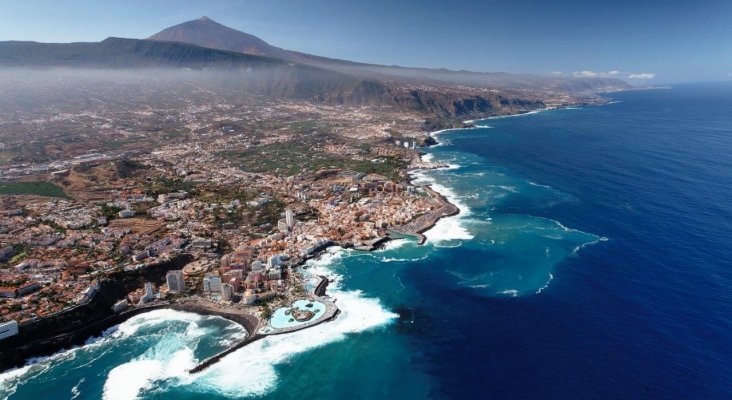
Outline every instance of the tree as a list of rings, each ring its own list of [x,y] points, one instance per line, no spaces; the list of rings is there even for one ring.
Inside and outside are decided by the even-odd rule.
[[[273,312],[269,304],[264,304],[262,308],[262,317],[263,319],[268,320],[272,317]]]

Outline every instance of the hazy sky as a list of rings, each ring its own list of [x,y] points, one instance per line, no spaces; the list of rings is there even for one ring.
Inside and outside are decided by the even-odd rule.
[[[495,1],[382,1],[316,0],[216,1],[160,0],[78,1],[0,0],[0,40],[31,40],[48,42],[99,41],[109,36],[145,38],[167,27],[205,15],[228,26],[255,35],[276,46],[324,56],[375,63],[485,71],[578,74],[605,74],[625,78],[647,79],[653,77],[649,82],[667,82],[732,79],[732,1],[623,1],[541,1],[537,0]]]

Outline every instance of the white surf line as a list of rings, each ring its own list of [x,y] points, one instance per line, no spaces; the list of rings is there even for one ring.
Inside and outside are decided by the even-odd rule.
[[[360,333],[390,324],[399,316],[385,308],[378,299],[365,297],[360,290],[346,290],[342,288],[342,276],[331,268],[344,257],[348,257],[348,250],[337,248],[328,252],[325,257],[308,261],[308,268],[312,273],[327,276],[331,282],[328,289],[330,295],[335,298],[341,313],[337,318],[330,322],[292,333],[268,337],[248,345],[226,357],[218,363],[198,376],[192,385],[207,391],[212,390],[228,397],[237,398],[267,394],[276,388],[279,380],[275,366],[285,362],[297,355],[330,344],[344,340],[352,334]]]
[[[437,182],[436,179],[426,174],[426,170],[416,169],[408,172],[414,182],[420,181],[445,198],[459,209],[459,213],[455,215],[441,218],[431,227],[423,233],[428,242],[435,244],[453,240],[469,240],[475,238],[461,223],[465,216],[470,214],[469,208],[452,189]],[[459,164],[451,164],[447,166],[434,169],[432,170],[449,170],[461,168]],[[421,156],[422,161],[430,161],[435,158],[433,153],[428,153]],[[429,133],[432,135],[451,131],[462,130],[464,128],[453,128]]]

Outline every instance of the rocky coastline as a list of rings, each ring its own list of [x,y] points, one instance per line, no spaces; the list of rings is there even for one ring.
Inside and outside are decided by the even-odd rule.
[[[91,337],[101,335],[104,331],[133,317],[153,310],[168,309],[222,317],[239,324],[249,333],[246,338],[221,354],[215,356],[217,361],[227,354],[265,336],[257,333],[262,321],[252,314],[226,311],[220,307],[195,300],[186,300],[178,302],[157,302],[149,305],[137,307],[117,314],[111,312],[111,302],[132,286],[139,286],[139,280],[143,279],[160,284],[164,279],[165,270],[182,267],[188,260],[184,255],[173,260],[154,266],[153,271],[134,271],[135,279],[128,276],[130,272],[119,272],[107,280],[93,301],[80,307],[72,313],[67,310],[54,317],[55,328],[48,328],[52,321],[34,321],[20,327],[21,334],[0,342],[0,371],[23,366],[32,358],[51,355],[60,351],[82,345]],[[420,216],[409,223],[389,230],[395,235],[389,234],[357,249],[367,251],[377,250],[385,243],[399,236],[407,236],[416,237],[419,244],[424,244],[426,238],[423,233],[430,229],[442,218],[458,214],[461,211],[441,194],[426,186],[427,191],[441,202],[442,206],[431,212]],[[328,283],[327,277],[323,279],[315,290],[315,296],[324,296]],[[302,266],[310,258],[316,257],[330,246],[325,246],[315,253],[298,261],[296,266]],[[207,360],[190,372],[196,372],[206,368],[216,361]],[[334,319],[338,313],[337,307],[335,313],[319,323]],[[72,321],[72,329],[66,321]]]

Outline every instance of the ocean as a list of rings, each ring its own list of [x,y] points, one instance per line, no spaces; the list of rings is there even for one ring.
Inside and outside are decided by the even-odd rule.
[[[441,220],[428,234],[425,246],[406,239],[389,242],[384,249],[369,253],[331,248],[323,256],[308,263],[309,270],[330,276],[335,282],[328,288],[343,312],[335,321],[295,333],[257,341],[196,376],[187,375],[186,369],[246,334],[240,327],[226,320],[167,310],[137,316],[81,346],[0,375],[0,399],[239,399],[243,398],[518,399],[732,399],[732,84],[678,85],[670,89],[614,93],[612,104],[477,121],[478,128],[438,133],[439,145],[426,150],[425,157],[451,164],[447,169],[414,172],[415,183],[432,185],[460,207],[461,214]]]

